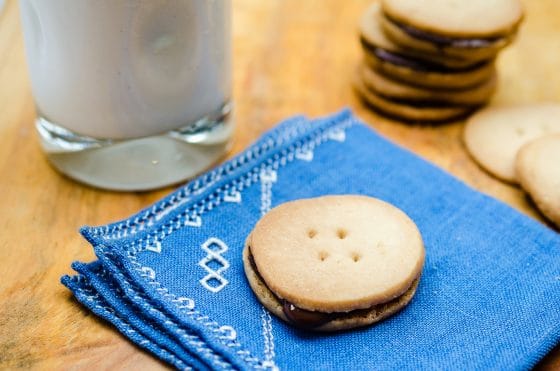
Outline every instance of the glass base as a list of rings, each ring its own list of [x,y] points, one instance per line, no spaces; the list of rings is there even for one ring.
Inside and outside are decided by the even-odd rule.
[[[178,183],[196,176],[220,160],[230,148],[234,123],[231,103],[227,103],[214,113],[183,127],[156,136],[125,140],[98,139],[79,135],[53,123],[42,117],[37,118],[36,125],[43,149],[52,165],[61,172],[76,180],[95,187],[112,190],[125,191],[141,191],[154,189]]]

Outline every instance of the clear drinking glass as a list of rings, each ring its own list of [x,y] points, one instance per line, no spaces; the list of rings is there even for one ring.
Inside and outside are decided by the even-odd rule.
[[[220,159],[228,149],[233,128],[231,96],[232,85],[231,54],[231,0],[20,0],[20,6],[28,64],[37,113],[36,126],[42,146],[50,161],[58,170],[79,181],[102,188],[122,190],[145,190],[176,183],[199,173]]]

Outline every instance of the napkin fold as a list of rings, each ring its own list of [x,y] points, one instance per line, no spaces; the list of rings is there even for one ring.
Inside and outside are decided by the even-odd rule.
[[[92,245],[99,260],[89,263],[74,262],[75,276],[63,276],[62,281],[89,310],[110,323],[133,342],[178,369],[317,369],[326,370],[474,368],[493,369],[523,369],[531,367],[560,341],[560,235],[494,199],[472,189],[450,175],[385,139],[345,110],[317,121],[297,116],[278,125],[240,155],[182,187],[154,205],[125,220],[101,227],[85,227],[80,231]],[[318,334],[297,330],[269,314],[257,301],[245,279],[241,257],[244,241],[258,219],[272,207],[291,200],[327,194],[361,194],[380,198],[404,210],[418,225],[426,246],[426,260],[418,290],[412,302],[398,314],[371,327],[338,333]]]

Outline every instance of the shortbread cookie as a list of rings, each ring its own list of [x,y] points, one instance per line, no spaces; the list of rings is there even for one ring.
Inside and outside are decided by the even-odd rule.
[[[525,144],[541,136],[552,133],[560,133],[560,104],[550,103],[543,103],[519,106],[489,107],[476,113],[467,121],[464,132],[464,141],[467,149],[472,156],[482,167],[495,176],[505,181],[513,183],[518,183],[515,170],[515,157],[520,148]]]
[[[354,88],[363,100],[370,106],[383,114],[397,119],[411,122],[434,123],[450,121],[465,116],[474,109],[468,106],[448,106],[432,105],[423,103],[413,104],[409,102],[401,102],[387,98],[377,94],[367,87],[361,77],[357,73],[353,83]]]
[[[383,28],[389,37],[401,46],[434,54],[445,55],[473,60],[480,60],[493,58],[499,50],[508,45],[512,40],[523,17],[523,10],[519,0],[474,0],[458,2],[454,0],[382,0],[383,17],[381,21]]]
[[[529,194],[543,214],[560,228],[560,134],[553,134],[536,139],[521,147],[516,157],[516,171],[517,177],[523,189]]]
[[[399,209],[378,199],[354,195],[340,196],[327,196],[288,202],[273,209],[259,221],[247,239],[243,257],[246,274],[251,287],[262,304],[281,319],[298,327],[320,331],[333,331],[367,325],[378,321],[394,313],[406,305],[412,298],[416,289],[424,261],[424,249],[422,239],[414,222]]]
[[[468,38],[484,38],[506,36],[515,31],[523,16],[523,10],[521,4],[518,0],[471,0],[467,1],[447,0],[382,0],[382,10],[389,16],[399,22],[433,34],[463,39]]]
[[[449,90],[422,88],[403,83],[398,81],[387,78],[363,64],[359,69],[363,80],[366,86],[375,93],[382,96],[400,101],[417,102],[423,102],[447,105],[451,104],[460,105],[468,105],[475,106],[483,104],[490,99],[495,90],[496,84],[496,76],[491,76],[491,78],[481,84],[465,90]]]
[[[456,58],[431,54],[427,54],[407,48],[402,48],[386,37],[379,20],[382,16],[379,2],[375,2],[367,8],[360,21],[360,37],[362,45],[368,54],[377,56],[392,64],[408,66],[416,70],[439,73],[467,71],[477,67],[481,63],[466,59]]]

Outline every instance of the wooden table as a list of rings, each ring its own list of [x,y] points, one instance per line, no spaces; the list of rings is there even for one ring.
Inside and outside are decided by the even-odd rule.
[[[0,273],[0,368],[71,369],[89,368],[158,369],[165,366],[131,345],[115,331],[82,308],[59,282],[60,275],[71,273],[69,266],[73,260],[89,261],[94,258],[92,250],[76,231],[82,225],[98,225],[123,218],[154,202],[172,190],[168,189],[147,193],[115,193],[89,188],[61,176],[50,167],[41,152],[33,125],[34,111],[25,62],[16,0],[7,0],[0,19]],[[350,82],[353,71],[361,56],[356,29],[357,20],[370,0],[350,1],[288,0],[282,1],[234,0],[234,88],[238,126],[232,155],[240,151],[280,119],[301,112],[312,117],[328,114],[347,105],[381,133],[440,166],[472,186],[505,202],[534,218],[541,219],[519,189],[497,181],[478,168],[468,156],[461,141],[463,123],[459,122],[440,127],[411,126],[381,118],[364,107],[351,90]],[[560,0],[534,0],[526,2],[527,15],[518,40],[499,57],[500,82],[494,103],[560,100]],[[542,369],[560,369],[560,348],[556,348],[541,364]]]

